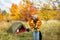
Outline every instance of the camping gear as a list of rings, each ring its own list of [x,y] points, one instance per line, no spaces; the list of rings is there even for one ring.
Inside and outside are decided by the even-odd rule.
[[[32,30],[28,28],[26,29],[28,33],[29,32]]]
[[[24,32],[26,32],[26,27],[20,22],[14,22],[10,27],[7,32],[12,33],[16,33],[16,34]]]

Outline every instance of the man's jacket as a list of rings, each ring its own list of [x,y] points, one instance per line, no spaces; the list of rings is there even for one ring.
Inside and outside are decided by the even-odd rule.
[[[40,19],[35,19],[35,20],[31,18],[29,21],[29,24],[32,31],[33,32],[35,28],[37,31],[40,31],[40,28],[41,24],[42,24]]]

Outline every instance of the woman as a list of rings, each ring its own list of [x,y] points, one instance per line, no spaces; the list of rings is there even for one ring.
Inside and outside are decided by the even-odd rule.
[[[39,40],[40,39],[39,35],[41,23],[41,21],[38,17],[38,14],[36,13],[34,13],[29,21],[29,24],[33,33],[33,39],[35,40]]]

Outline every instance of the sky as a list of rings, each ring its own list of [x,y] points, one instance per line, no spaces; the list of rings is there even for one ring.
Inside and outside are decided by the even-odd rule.
[[[18,5],[21,0],[16,1],[18,0],[0,0],[0,6],[1,10],[7,10],[5,11],[9,12],[9,8],[11,7],[12,3],[14,3]]]
[[[7,12],[9,12],[9,9],[11,7],[12,3],[14,3],[18,5],[20,3],[20,1],[22,1],[22,0],[0,0],[0,8],[1,8],[1,10],[6,10]],[[47,3],[47,1],[46,0],[42,0],[42,3]],[[38,1],[35,1],[36,3],[38,3]],[[31,1],[32,1],[32,0]],[[34,1],[34,0],[33,1]],[[60,0],[59,1],[60,1]]]

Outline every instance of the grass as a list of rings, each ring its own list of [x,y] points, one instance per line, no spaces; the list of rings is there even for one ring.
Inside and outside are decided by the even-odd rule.
[[[60,38],[58,38],[58,35],[60,37],[60,33],[59,35],[60,31],[60,21],[51,21],[53,22],[48,22],[44,23],[41,27],[41,30],[43,37],[42,39],[45,40],[58,40],[56,39],[60,40]]]
[[[18,34],[7,33],[8,28],[13,24],[11,23],[15,23],[13,22],[0,22],[0,40],[32,40],[32,33],[31,32],[27,32]]]
[[[60,21],[47,21],[49,22],[44,22],[41,26],[41,30],[43,38],[42,36],[42,39],[45,40],[60,40]],[[14,34],[5,32],[7,31],[9,27],[13,22],[0,22],[0,40],[33,40],[32,33],[33,32],[27,32],[19,34]],[[4,23],[5,23],[5,24],[4,25]],[[27,24],[28,24],[28,23],[27,22]]]
[[[30,33],[25,32],[27,33],[17,34],[19,35],[15,34],[12,34],[3,32],[1,33],[0,34],[0,40],[32,40],[32,36],[30,31]]]

